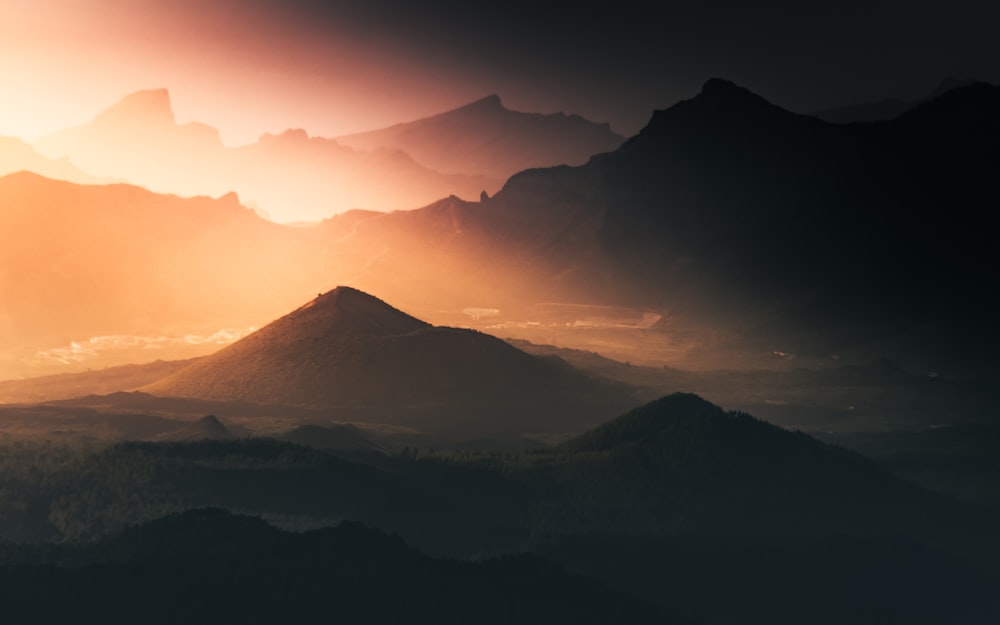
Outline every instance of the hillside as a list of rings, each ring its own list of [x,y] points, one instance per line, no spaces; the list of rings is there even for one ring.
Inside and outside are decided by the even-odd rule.
[[[470,330],[431,326],[353,288],[338,287],[226,348],[142,389],[154,395],[281,405],[323,407],[345,411],[361,409],[359,416],[467,435],[473,432],[547,431],[578,427],[606,416],[631,401],[627,388],[583,375],[561,360],[533,357],[491,336]]]
[[[603,623],[622,617],[633,623],[676,622],[650,606],[586,578],[570,575],[540,557],[518,556],[473,563],[430,558],[403,543],[399,538],[355,522],[303,533],[284,533],[254,518],[208,509],[161,518],[83,548],[56,547],[50,550],[0,551],[1,592],[9,617],[20,623],[47,623],[69,619],[99,619],[106,623],[130,623],[169,596],[170,608],[149,617],[154,623],[265,622],[327,618],[332,614],[353,623],[423,622],[432,623]]]

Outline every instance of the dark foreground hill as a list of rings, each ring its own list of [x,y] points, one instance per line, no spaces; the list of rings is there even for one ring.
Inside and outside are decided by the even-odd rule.
[[[683,394],[664,397],[554,447],[522,453],[433,452],[411,448],[346,456],[268,439],[166,443],[126,443],[93,449],[46,443],[6,445],[0,455],[0,531],[7,539],[76,541],[107,537],[129,525],[207,505],[260,516],[282,527],[304,531],[349,519],[399,534],[406,542],[439,556],[480,557],[523,551],[538,553],[619,589],[706,623],[991,623],[998,610],[989,590],[997,586],[997,513],[933,494],[894,477],[862,456]],[[221,553],[213,544],[229,545],[224,531],[185,549],[164,539],[165,551]],[[281,571],[292,545],[266,552]],[[85,555],[53,555],[60,563],[80,565]],[[35,554],[28,545],[14,551]]]
[[[429,558],[394,537],[354,522],[299,534],[281,532],[257,519],[209,509],[163,518],[86,547],[25,550],[3,546],[0,558],[0,593],[8,621],[23,624],[77,621],[111,623],[263,623],[333,621],[356,623],[606,623],[623,620],[630,623],[676,623],[645,603],[586,578],[567,574],[546,560],[532,556],[514,556],[474,563]]]
[[[466,436],[491,432],[540,432],[584,427],[611,415],[632,401],[625,387],[584,375],[559,359],[533,357],[494,337],[470,330],[431,326],[365,293],[340,286],[243,339],[143,389],[154,395],[281,405],[321,407],[382,422],[399,423]]]

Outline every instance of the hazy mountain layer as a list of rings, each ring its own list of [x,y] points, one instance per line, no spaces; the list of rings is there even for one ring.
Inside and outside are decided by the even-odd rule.
[[[166,89],[136,92],[99,114],[92,122],[36,140],[33,146],[50,157],[68,157],[89,172],[126,180],[159,192],[187,195],[219,195],[236,191],[244,202],[279,222],[316,221],[350,209],[396,210],[414,208],[453,194],[472,200],[484,190],[493,194],[511,173],[532,166],[550,166],[570,161],[581,163],[594,153],[615,148],[622,140],[607,128],[574,117],[530,115],[477,104],[408,126],[404,137],[394,128],[391,136],[347,143],[307,135],[304,130],[290,130],[278,135],[265,134],[255,143],[237,148],[224,147],[216,130],[196,122],[177,125]]]
[[[575,115],[555,114],[544,115],[511,111],[503,106],[498,96],[492,95],[455,110],[430,117],[377,130],[338,137],[337,141],[345,145],[364,150],[393,149],[402,150],[424,165],[441,172],[484,175],[499,180],[505,180],[514,174],[525,169],[558,165],[583,165],[592,155],[615,150],[625,139],[610,130],[609,124],[596,124]]]

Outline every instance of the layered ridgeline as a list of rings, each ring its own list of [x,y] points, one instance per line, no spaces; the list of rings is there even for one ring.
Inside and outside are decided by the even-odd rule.
[[[406,125],[351,138],[348,142],[309,135],[300,128],[275,135],[264,133],[256,143],[234,148],[224,146],[216,130],[198,122],[177,124],[166,89],[135,92],[98,115],[92,122],[36,140],[33,145],[47,157],[67,157],[88,173],[124,179],[161,193],[220,195],[234,190],[249,204],[280,222],[317,221],[348,209],[394,210],[415,208],[451,194],[474,200],[483,191],[494,193],[512,173],[529,167],[550,166],[567,162],[582,163],[593,154],[615,148],[623,140],[603,125],[594,124],[575,116],[514,113],[499,106],[472,105]]]
[[[692,395],[672,395],[643,406],[554,447],[521,454],[434,453],[406,451],[385,456],[370,453],[360,462],[292,444],[260,439],[161,444],[127,443],[90,451],[53,446],[11,445],[3,474],[5,498],[0,503],[0,528],[7,537],[73,540],[103,536],[139,522],[193,508],[214,506],[261,516],[301,530],[351,518],[397,534],[431,553],[465,555],[529,550],[545,554],[568,567],[703,622],[800,622],[809,606],[834,604],[809,622],[993,622],[997,609],[989,589],[996,586],[996,515],[934,495],[887,475],[865,458],[738,413],[727,412]],[[249,557],[255,552],[224,529],[186,543],[155,543],[184,557],[230,545]],[[112,539],[94,552],[40,553],[70,565],[108,548],[120,556],[152,555],[157,547],[133,536],[128,540]],[[24,546],[11,554],[22,558],[34,552]],[[778,597],[775,588],[795,590],[792,597]],[[209,518],[198,523],[205,528],[219,527]]]
[[[100,355],[121,350],[130,352],[128,362],[177,357],[174,346],[214,349],[220,330],[241,331],[270,320],[314,291],[322,264],[321,249],[303,245],[301,233],[260,219],[232,194],[217,198],[165,196],[127,185],[82,186],[23,172],[0,177],[0,336],[5,348],[0,357],[1,378],[20,376],[62,362],[63,371],[79,361],[86,367],[107,365]]]
[[[344,283],[377,294],[436,323],[466,323],[479,309],[512,323],[540,322],[537,304],[609,305],[649,310],[665,319],[642,339],[675,341],[667,318],[692,318],[710,329],[690,342],[702,346],[718,335],[745,342],[748,350],[864,360],[888,356],[913,372],[959,373],[994,368],[989,295],[989,237],[996,217],[977,198],[991,196],[991,172],[997,168],[996,87],[981,84],[959,88],[922,104],[892,122],[840,126],[786,111],[731,83],[712,79],[697,96],[655,114],[647,127],[620,148],[580,166],[530,170],[514,175],[499,193],[476,203],[450,197],[416,210],[388,213],[353,211],[299,231],[251,224],[251,211],[230,209],[237,199],[189,200],[214,217],[201,225],[152,207],[185,202],[114,186],[88,190],[16,175],[0,181],[0,199],[5,207],[0,285],[18,296],[0,314],[0,333],[26,342],[44,322],[63,333],[44,347],[130,331],[134,318],[186,324],[198,317],[217,331],[251,315],[257,325],[320,290]],[[116,236],[96,233],[92,242],[68,234],[103,218],[116,223]],[[202,306],[175,313],[180,285],[197,286]],[[97,275],[103,277],[81,311],[74,310]],[[141,268],[152,261],[174,267],[171,274]],[[132,216],[121,220],[118,205],[128,195]],[[134,270],[146,278],[122,282],[115,277]],[[186,224],[179,228],[145,224],[155,219]],[[106,302],[100,320],[89,312],[94,302]],[[244,244],[240,227],[258,231]],[[259,314],[217,316],[221,309]],[[193,252],[180,255],[164,249],[167,244]],[[714,367],[732,367],[731,360],[717,358]],[[85,264],[48,261],[72,256]],[[274,289],[259,288],[261,278],[274,281]],[[60,218],[48,219],[54,205]]]
[[[31,146],[20,139],[12,137],[0,136],[0,176],[21,171],[30,171],[46,177],[71,181],[83,184],[93,184],[103,182],[99,178],[87,174],[80,170],[67,159],[52,159],[44,157]]]
[[[393,149],[402,150],[424,165],[441,172],[471,175],[479,174],[503,181],[521,170],[558,165],[582,165],[593,155],[614,150],[624,142],[625,138],[613,132],[607,124],[596,124],[576,115],[524,113],[507,109],[498,95],[492,95],[460,108],[434,116],[377,130],[337,137],[339,143],[363,150]]]
[[[345,522],[333,527],[297,533],[280,531],[259,519],[229,514],[222,510],[204,509],[161,518],[84,547],[51,546],[47,549],[10,548],[0,543],[0,591],[10,619],[21,624],[46,623],[71,619],[98,620],[104,623],[134,623],[138,614],[158,623],[277,622],[327,620],[332,616],[357,624],[400,622],[429,623],[605,623],[625,618],[629,623],[686,623],[626,594],[584,577],[569,574],[541,557],[525,555],[472,562],[427,557],[396,537],[359,523]],[[169,596],[169,609],[152,608]]]
[[[979,352],[977,366],[988,366],[990,349],[980,339],[989,326],[987,295],[980,285],[990,280],[987,235],[996,219],[976,198],[991,196],[990,170],[998,166],[995,146],[1000,140],[995,111],[1000,88],[981,84],[958,88],[921,104],[892,122],[839,126],[787,111],[730,82],[712,79],[697,96],[655,113],[647,127],[616,151],[598,156],[582,166],[529,170],[513,176],[499,193],[477,204],[450,199],[411,213],[363,219],[345,216],[324,224],[331,232],[352,234],[344,243],[355,253],[381,252],[365,279],[388,283],[395,268],[407,272],[407,235],[434,242],[420,264],[422,277],[444,276],[451,267],[467,267],[478,276],[472,286],[455,279],[453,293],[474,293],[487,300],[481,284],[504,285],[492,294],[493,308],[506,309],[527,301],[563,301],[640,306],[689,314],[787,351],[828,355],[854,350],[855,354],[893,356],[920,370],[959,370],[972,352]]]
[[[633,401],[625,386],[584,375],[559,359],[533,357],[494,337],[471,330],[433,326],[395,309],[379,299],[352,288],[338,287],[235,343],[141,390],[159,396],[325,408],[344,417],[406,424],[460,437],[493,433],[550,432],[583,427],[607,417]]]

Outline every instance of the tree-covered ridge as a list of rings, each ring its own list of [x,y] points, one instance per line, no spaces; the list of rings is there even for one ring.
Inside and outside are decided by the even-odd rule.
[[[474,562],[429,558],[392,536],[354,521],[303,533],[281,532],[260,520],[215,509],[203,509],[170,516],[130,529],[89,546],[7,550],[0,566],[0,598],[10,621],[23,624],[63,622],[73,619],[111,623],[263,623],[329,621],[357,623],[606,623],[621,619],[631,623],[677,622],[645,603],[587,578],[571,575],[542,557],[524,555]]]

